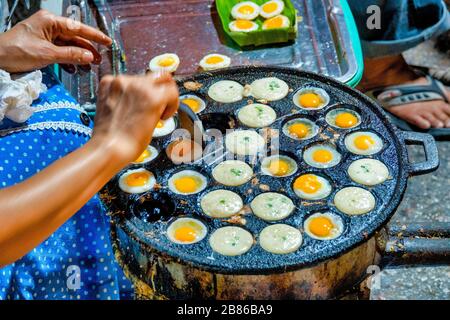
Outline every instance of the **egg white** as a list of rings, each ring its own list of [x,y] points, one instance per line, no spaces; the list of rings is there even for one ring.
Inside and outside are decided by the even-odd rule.
[[[119,187],[121,190],[125,192],[134,194],[141,193],[145,192],[153,188],[156,183],[156,179],[152,173],[143,168],[138,168],[140,169],[129,170],[120,176],[119,181]],[[147,182],[142,186],[129,186],[126,182],[126,178],[130,175],[137,172],[145,172],[149,174],[149,178]]]
[[[178,55],[177,55],[173,53],[168,53],[160,55],[153,57],[149,63],[149,67],[152,72],[160,71],[175,72],[177,69],[180,63],[180,59],[179,59]],[[159,63],[162,60],[167,58],[170,58],[174,60],[173,64],[172,64],[168,66],[160,66]]]
[[[368,186],[373,186],[382,183],[388,179],[389,175],[389,170],[385,164],[378,160],[365,158],[354,161],[349,167],[347,171],[350,178],[357,183]]]
[[[325,118],[327,123],[333,127],[339,129],[349,129],[354,128],[360,125],[361,121],[361,119],[360,115],[356,112],[350,109],[341,108],[337,108],[328,112]],[[349,113],[353,115],[357,118],[357,123],[353,126],[347,128],[343,128],[336,125],[336,117],[342,113]]]
[[[196,111],[193,112],[198,113],[199,113],[206,109],[206,103],[200,98],[197,96],[191,94],[187,94],[179,97],[179,99],[181,102],[186,99],[191,99],[197,101],[199,104],[199,109]]]
[[[193,244],[198,242],[204,239],[207,234],[207,228],[204,223],[196,219],[190,218],[178,218],[170,224],[167,230],[167,235],[170,241],[175,243],[184,245],[189,244]],[[196,240],[189,242],[185,242],[177,240],[174,235],[177,229],[184,226],[189,226],[196,230]]]
[[[318,175],[313,175],[316,176],[321,185],[320,189],[316,192],[312,193],[307,193],[299,189],[293,187],[294,193],[299,197],[303,199],[310,200],[317,200],[325,198],[329,196],[332,190],[332,188],[330,182],[326,179]]]
[[[251,20],[255,19],[260,13],[260,7],[255,3],[251,1],[245,1],[238,3],[232,7],[231,14],[234,19]],[[240,12],[239,13],[239,9],[244,6],[249,6],[253,8],[254,9],[252,13],[245,14]]]
[[[218,102],[225,103],[229,103],[236,102],[242,100],[244,93],[244,87],[237,82],[228,80],[222,80],[215,83],[209,87],[208,92],[208,96],[212,99]]]
[[[282,130],[285,135],[295,140],[305,140],[310,139],[314,137],[318,134],[319,130],[319,127],[312,121],[308,119],[304,118],[297,118],[286,122],[287,123],[283,126]],[[308,134],[306,137],[302,138],[297,137],[296,135],[292,135],[289,130],[289,127],[294,124],[296,124],[297,123],[302,123],[304,124],[310,129]]]
[[[195,194],[200,192],[204,190],[206,188],[207,184],[207,180],[205,176],[196,171],[190,170],[184,170],[179,172],[178,172],[171,176],[168,181],[168,186],[171,191],[178,194],[185,195]],[[186,176],[191,177],[197,178],[199,185],[197,189],[193,192],[185,192],[185,193],[178,190],[175,186],[175,181]]]
[[[172,133],[176,128],[175,119],[172,117],[163,122],[163,126],[160,128],[155,127],[153,134],[153,138],[165,136]]]
[[[267,1],[267,2],[260,6],[260,15],[264,18],[266,19],[274,17],[282,13],[284,9],[284,2],[280,0],[270,0],[272,1]],[[264,11],[264,6],[272,3],[275,3],[277,7],[273,12],[268,12]]]
[[[284,81],[278,78],[274,77],[268,77],[253,81],[250,86],[251,88],[251,94],[254,98],[258,100],[275,101],[280,100],[287,96],[289,92],[289,88],[288,84]]]
[[[229,67],[231,63],[231,59],[227,56],[219,54],[210,54],[205,56],[204,56],[200,62],[199,63],[200,67],[204,70],[207,71],[225,68]],[[224,60],[218,63],[208,63],[207,60],[213,57],[219,57],[223,59]]]
[[[373,210],[375,206],[376,202],[375,198],[372,193],[367,190],[357,187],[347,187],[340,190],[335,194],[334,199],[334,203],[337,209],[342,212],[349,215],[360,215],[365,214]]]
[[[304,223],[304,229],[306,234],[312,238],[318,240],[329,240],[334,239],[338,237],[342,234],[344,228],[342,218],[337,215],[333,214],[329,212],[324,212],[326,213],[316,213],[307,218]],[[331,233],[329,236],[321,237],[316,235],[310,231],[309,225],[314,218],[316,218],[317,217],[325,217],[329,219],[332,223],[333,225],[333,230],[332,228]]]
[[[236,256],[241,255],[247,252],[253,246],[254,240],[252,234],[246,230],[242,228],[233,226],[228,226],[217,229],[213,232],[209,240],[210,245],[213,250],[218,253],[227,256]]]
[[[295,160],[287,156],[281,155],[275,155],[264,158],[261,162],[261,172],[265,175],[273,176],[274,177],[278,178],[290,176],[295,173],[298,169],[298,166]],[[289,166],[289,171],[287,174],[278,176],[274,175],[270,172],[269,168],[271,161],[275,160],[279,160],[277,159],[283,160],[287,162]]]
[[[351,152],[355,154],[362,155],[372,155],[377,153],[382,150],[383,146],[383,142],[381,138],[376,134],[372,132],[369,132],[360,131],[349,134],[345,139],[344,142],[347,149]],[[363,150],[356,147],[355,143],[355,139],[362,135],[366,135],[370,137],[374,140],[375,143],[368,148],[367,150]]]
[[[309,110],[318,110],[322,109],[328,105],[330,101],[330,97],[326,91],[320,88],[310,87],[300,88],[294,95],[293,98],[293,103],[298,107],[302,109]],[[299,100],[300,96],[309,93],[313,93],[321,97],[322,102],[320,106],[316,108],[311,108],[305,107],[301,105]]]
[[[265,251],[276,254],[286,254],[294,252],[301,246],[302,242],[302,237],[301,232],[297,229],[291,226],[284,224],[274,224],[266,227],[262,230],[259,236],[259,244]]]
[[[157,149],[154,147],[150,145],[145,149],[150,153],[150,156],[146,158],[144,158],[142,162],[131,162],[134,164],[143,164],[148,163],[153,160],[157,157],[159,153]]]
[[[341,160],[341,155],[334,147],[326,145],[314,145],[316,146],[312,146],[305,150],[303,157],[304,161],[309,165],[313,167],[322,169],[336,166]],[[332,159],[328,163],[324,163],[316,162],[313,158],[313,153],[318,150],[322,150],[323,149],[330,151],[332,155]]]

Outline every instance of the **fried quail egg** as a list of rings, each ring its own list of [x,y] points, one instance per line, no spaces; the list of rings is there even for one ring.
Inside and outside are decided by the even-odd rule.
[[[205,189],[207,184],[207,180],[205,176],[204,176],[198,172],[191,170],[185,170],[178,172],[171,176],[168,181],[168,185],[170,190],[175,193],[185,195],[195,194]]]
[[[229,29],[233,32],[248,32],[257,31],[259,27],[258,24],[252,21],[246,20],[234,20],[236,21],[231,21],[229,24]]]
[[[202,59],[199,64],[202,69],[206,71],[214,70],[223,68],[227,68],[231,63],[231,59],[227,56],[219,54],[209,54],[202,58]]]
[[[337,209],[342,212],[349,215],[360,215],[365,214],[369,212],[374,209],[376,201],[372,193],[362,188],[356,187],[347,187],[340,190],[335,194],[334,199],[334,203]]]
[[[293,174],[297,171],[298,167],[296,161],[291,158],[287,156],[281,155],[275,155],[268,157],[264,158],[261,162],[261,170],[263,174],[276,177],[285,177],[289,176]]]
[[[300,176],[295,179],[293,185],[293,189],[296,195],[302,199],[311,200],[317,200],[322,199],[328,197],[331,192],[332,188],[328,180],[320,176],[313,174],[305,174]]]
[[[283,12],[284,8],[284,2],[280,0],[271,0],[261,5],[260,10],[260,15],[264,18],[266,19],[274,17],[281,14]]]
[[[221,190],[215,190],[208,193],[203,196],[200,202],[201,207],[204,213],[209,216],[215,218],[227,218],[232,216],[238,213],[243,207],[243,202],[241,197],[237,194],[231,191],[227,190],[219,189]]]
[[[345,145],[347,149],[351,152],[355,154],[362,155],[372,155],[378,153],[383,147],[383,142],[381,138],[377,134],[370,132],[359,131],[349,134],[345,139]]]
[[[258,128],[270,126],[277,118],[276,112],[270,107],[266,105],[257,103],[255,104],[251,104],[244,107],[239,110],[238,114],[238,118],[240,122],[249,127],[254,128]]]
[[[145,169],[141,168],[140,169],[130,170],[127,171],[119,177],[119,186],[122,191],[129,193],[142,193],[147,191],[153,188],[156,182],[156,180],[153,174]]]
[[[153,137],[160,137],[168,135],[172,133],[176,128],[175,119],[172,117],[166,120],[162,120],[158,121],[153,133]]]
[[[262,230],[259,236],[259,241],[260,245],[265,251],[276,254],[286,254],[294,252],[301,246],[302,242],[302,236],[299,230],[291,226],[284,224],[275,224],[266,227]]]
[[[180,96],[180,101],[189,107],[193,112],[198,113],[202,112],[206,107],[206,103],[200,98],[197,96],[188,94],[186,95]]]
[[[282,28],[287,28],[290,26],[290,22],[289,18],[285,16],[280,14],[280,15],[275,16],[264,21],[262,27],[263,30],[275,29]]]
[[[253,171],[251,167],[246,163],[242,161],[236,160],[228,160],[219,164],[213,169],[212,174],[213,178],[218,182],[224,185],[229,186],[238,186],[243,184],[249,181],[253,175]]]
[[[303,88],[297,91],[293,97],[294,104],[300,108],[310,110],[318,110],[323,108],[328,105],[330,100],[329,96],[326,91],[320,88],[309,87],[307,88]]]
[[[288,217],[295,210],[295,206],[291,199],[284,195],[277,193],[271,192],[267,192],[259,195],[255,197],[252,201],[250,205],[253,212],[256,216],[264,220],[269,221],[274,221],[281,220]]]
[[[341,154],[333,147],[329,145],[321,144],[323,145],[316,145],[312,146],[305,150],[303,157],[304,161],[309,165],[313,167],[320,168],[329,168],[337,165],[341,160]]]
[[[169,226],[167,230],[167,235],[170,241],[179,244],[193,244],[198,242],[204,239],[207,233],[207,228],[204,223],[196,219],[190,218],[179,218],[172,222]]]
[[[389,175],[389,171],[385,164],[378,160],[365,158],[365,159],[356,160],[350,165],[347,171],[350,178],[355,182],[364,185],[369,186],[373,186],[382,183],[388,179]]]
[[[234,19],[251,20],[255,19],[259,14],[260,12],[260,7],[255,3],[251,1],[244,1],[234,5],[231,11],[231,14]]]
[[[350,109],[338,108],[331,111],[327,113],[326,118],[326,122],[332,126],[336,128],[342,129],[346,129],[353,128],[357,126],[361,123],[361,119],[358,113]]]
[[[288,92],[289,92],[289,88],[288,84],[284,81],[278,78],[274,77],[267,77],[269,78],[264,78],[253,81],[250,86],[251,88],[251,93],[254,98],[258,100],[275,101],[280,100],[287,96]]]
[[[210,86],[208,90],[208,94],[210,98],[218,102],[225,103],[229,103],[236,102],[242,100],[244,92],[244,87],[237,82],[228,80],[223,80],[217,82]]]
[[[142,154],[133,162],[131,163],[136,164],[144,164],[149,162],[155,159],[158,155],[158,150],[154,147],[150,145],[142,152]]]
[[[306,234],[311,237],[318,240],[329,240],[334,239],[338,237],[342,234],[344,228],[342,219],[337,215],[333,214],[329,212],[323,213],[316,213],[307,218],[304,223],[304,229]]]
[[[227,149],[231,152],[235,154],[244,156],[249,155],[251,156],[256,155],[263,150],[265,146],[265,142],[264,138],[255,131],[251,130],[236,130],[226,135],[225,140],[225,145]]]
[[[192,140],[186,139],[180,139],[182,140],[177,140],[170,143],[166,150],[166,153],[169,158],[175,164],[190,163],[200,158],[203,154],[203,150],[201,145]]]
[[[285,135],[293,139],[298,140],[303,140],[310,139],[317,135],[319,129],[317,125],[313,122],[307,119],[298,118],[289,121],[283,126],[282,130]]]
[[[228,226],[217,229],[213,232],[209,240],[210,245],[213,250],[218,253],[227,256],[236,256],[241,255],[247,252],[253,246],[254,240],[252,234],[246,230],[242,228],[233,226]]]
[[[149,66],[150,70],[154,72],[159,71],[175,72],[177,69],[180,63],[180,61],[179,57],[175,54],[171,53],[169,53],[165,54],[159,55],[151,59]]]

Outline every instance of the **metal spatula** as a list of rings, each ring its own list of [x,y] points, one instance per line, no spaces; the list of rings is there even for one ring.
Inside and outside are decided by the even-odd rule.
[[[178,119],[180,128],[187,130],[189,132],[191,139],[200,145],[203,145],[204,131],[203,125],[201,121],[195,112],[193,112],[191,108],[184,103],[180,102],[178,112]]]

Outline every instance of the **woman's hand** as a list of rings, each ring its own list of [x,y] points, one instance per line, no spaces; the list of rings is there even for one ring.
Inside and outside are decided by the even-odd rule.
[[[93,138],[111,146],[115,160],[123,166],[136,159],[149,144],[155,127],[160,119],[166,120],[174,114],[178,107],[178,89],[170,74],[166,73],[153,73],[143,76],[120,76],[116,77],[106,76],[101,80],[98,94],[97,109]]]
[[[88,65],[92,63],[99,64],[101,61],[101,57],[91,41],[107,46],[111,45],[112,40],[100,31],[71,19],[54,15],[44,10],[41,10],[29,18],[21,22],[8,31],[0,35],[0,68],[11,73],[24,72],[35,70],[46,66],[55,63],[78,65]]]

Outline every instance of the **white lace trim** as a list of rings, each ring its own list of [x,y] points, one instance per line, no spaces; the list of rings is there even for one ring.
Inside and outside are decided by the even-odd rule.
[[[5,136],[14,133],[31,130],[35,131],[36,130],[50,130],[48,129],[59,130],[57,129],[71,131],[89,136],[93,135],[92,134],[92,128],[88,127],[81,124],[63,121],[53,121],[49,122],[43,122],[12,128],[0,130],[0,136]]]
[[[77,110],[81,112],[85,112],[85,110],[78,104],[72,102],[66,101],[58,101],[60,102],[55,102],[49,103],[47,102],[41,105],[35,106],[33,108],[34,112],[39,112],[56,109],[73,109]]]

